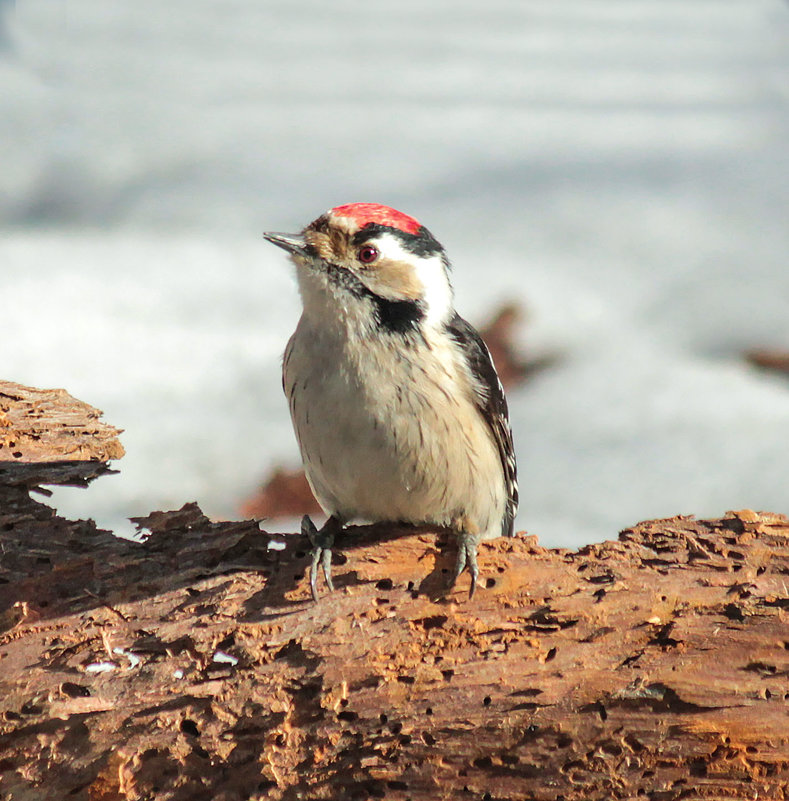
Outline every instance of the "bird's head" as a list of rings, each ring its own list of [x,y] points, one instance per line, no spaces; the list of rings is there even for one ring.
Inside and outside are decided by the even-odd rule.
[[[368,203],[353,203],[333,208],[312,222],[299,234],[266,233],[264,238],[288,252],[296,265],[305,314],[335,315],[347,322],[375,325],[403,334],[421,325],[440,325],[447,321],[452,312],[453,301],[448,272],[449,264],[442,247],[429,231],[414,218],[386,206]]]

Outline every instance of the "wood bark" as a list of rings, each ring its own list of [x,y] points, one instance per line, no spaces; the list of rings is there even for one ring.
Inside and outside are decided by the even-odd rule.
[[[573,550],[541,548],[533,536],[496,541],[480,547],[481,589],[468,601],[465,586],[444,592],[454,552],[450,533],[390,526],[358,527],[348,531],[335,558],[335,592],[312,604],[306,577],[309,544],[299,535],[265,533],[256,522],[212,522],[193,504],[137,520],[149,536],[143,544],[119,540],[86,521],[66,521],[27,494],[38,478],[30,465],[22,482],[6,463],[0,500],[0,798],[9,799],[399,799],[734,799],[786,799],[789,778],[789,520],[779,515],[740,511],[706,522],[684,517],[642,523],[621,533],[618,540]],[[47,455],[39,465],[46,484]]]
[[[102,412],[74,398],[62,389],[41,390],[6,381],[0,381],[0,488],[17,487],[35,488],[47,484],[86,486],[88,482],[109,470],[107,463],[124,455],[124,450],[117,437],[121,431],[100,420]]]

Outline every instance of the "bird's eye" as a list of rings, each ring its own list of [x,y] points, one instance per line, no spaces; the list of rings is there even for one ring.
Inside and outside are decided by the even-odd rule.
[[[371,245],[365,245],[358,250],[357,257],[360,262],[364,264],[370,264],[378,258],[379,254],[378,249]]]

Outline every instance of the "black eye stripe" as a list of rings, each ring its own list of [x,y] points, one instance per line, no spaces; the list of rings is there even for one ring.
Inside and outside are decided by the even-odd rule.
[[[442,247],[429,231],[423,225],[416,234],[410,234],[401,230],[376,223],[368,223],[352,237],[352,241],[355,246],[359,246],[378,235],[386,233],[390,234],[400,241],[405,249],[418,256],[429,256],[444,252]]]

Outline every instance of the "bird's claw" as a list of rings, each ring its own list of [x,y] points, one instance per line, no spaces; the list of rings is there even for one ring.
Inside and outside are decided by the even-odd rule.
[[[457,580],[466,567],[470,574],[469,600],[473,597],[475,592],[479,571],[477,560],[477,543],[470,539],[465,539],[461,537],[458,544],[458,553],[454,572],[449,587],[450,590],[454,588]]]
[[[317,586],[318,570],[318,564],[322,566],[324,577],[329,591],[334,591],[331,572],[332,549],[335,537],[335,526],[331,517],[319,531],[309,516],[305,515],[302,520],[301,528],[302,534],[308,537],[313,547],[310,571],[310,586],[313,599],[317,604],[319,598]]]

